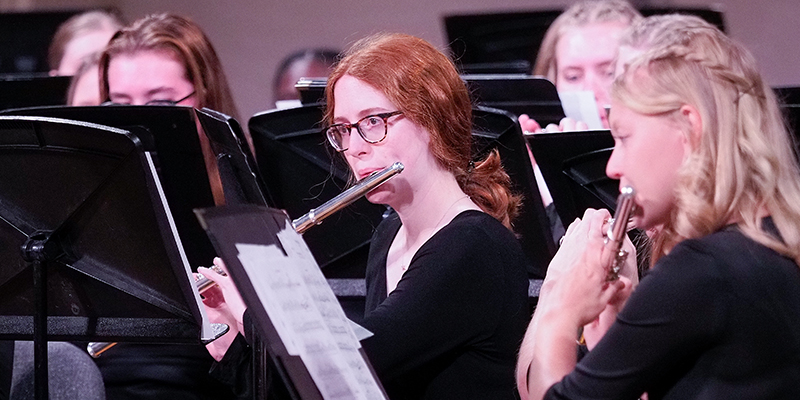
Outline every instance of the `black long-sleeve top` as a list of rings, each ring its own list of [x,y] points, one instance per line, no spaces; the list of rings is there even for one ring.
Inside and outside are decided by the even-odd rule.
[[[498,400],[518,398],[513,377],[517,351],[530,317],[526,260],[519,243],[511,232],[491,216],[479,211],[467,211],[460,214],[425,243],[414,256],[408,269],[391,295],[387,297],[386,280],[386,258],[389,247],[400,226],[398,215],[391,215],[378,226],[372,240],[367,270],[367,288],[365,320],[361,323],[375,335],[362,341],[362,345],[391,400],[416,399],[487,399]],[[231,386],[243,400],[252,396],[251,355],[245,339],[239,334],[221,362],[215,364],[212,375]],[[250,323],[245,311],[245,326]]]
[[[800,399],[800,268],[791,260],[748,238],[735,228],[729,228],[699,239],[683,241],[658,262],[633,293],[615,322],[601,341],[578,365],[574,371],[552,387],[545,396],[549,399],[635,399],[645,391],[651,399]]]
[[[387,298],[386,263],[388,250],[401,225],[399,218],[394,214],[380,224],[372,240],[366,278],[367,290],[364,326],[376,335],[361,342],[390,399],[515,399],[514,371],[517,351],[529,320],[528,285],[524,253],[514,235],[494,218],[480,211],[465,211],[457,216],[420,247],[394,291]]]

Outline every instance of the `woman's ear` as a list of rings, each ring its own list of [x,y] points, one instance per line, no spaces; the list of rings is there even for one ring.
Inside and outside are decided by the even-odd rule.
[[[701,141],[703,129],[702,118],[698,110],[692,105],[685,104],[679,108],[679,114],[684,126],[688,127],[688,137],[686,137],[685,149],[687,154],[688,154],[699,146]]]

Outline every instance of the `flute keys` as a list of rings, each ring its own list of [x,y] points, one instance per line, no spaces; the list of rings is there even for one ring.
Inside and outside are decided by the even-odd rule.
[[[606,280],[610,282],[619,279],[619,274],[626,260],[628,255],[628,251],[624,250],[620,250],[616,255],[609,270]]]

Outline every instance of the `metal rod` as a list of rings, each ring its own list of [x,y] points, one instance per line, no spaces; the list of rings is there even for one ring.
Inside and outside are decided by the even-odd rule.
[[[323,204],[319,207],[311,210],[306,214],[294,220],[292,224],[295,230],[299,233],[303,233],[312,226],[321,224],[324,219],[339,210],[351,204],[367,193],[403,170],[403,163],[396,162],[382,171],[378,171],[366,177],[347,190]]]
[[[613,281],[619,278],[619,273],[629,253],[621,248],[624,240],[624,236],[628,230],[628,223],[635,207],[634,198],[635,193],[632,187],[626,186],[621,189],[617,202],[614,218],[610,220],[608,230],[606,233],[606,240],[611,241],[614,249],[614,257],[611,264],[607,278],[608,281]]]

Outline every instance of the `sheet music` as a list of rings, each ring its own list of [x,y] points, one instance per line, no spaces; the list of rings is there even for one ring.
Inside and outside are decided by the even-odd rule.
[[[238,256],[289,354],[300,356],[325,399],[377,399],[384,398],[382,393],[359,351],[360,345],[350,325],[334,294],[317,265],[305,243],[286,220],[286,225],[277,236],[284,250],[275,245],[261,245],[237,243]]]
[[[559,96],[565,115],[577,121],[582,121],[586,123],[589,129],[604,129],[600,117],[594,94],[592,91],[558,91]]]
[[[276,109],[280,110],[293,108],[297,108],[302,107],[302,103],[300,100],[296,100],[292,99],[293,100],[279,100],[275,101]]]

